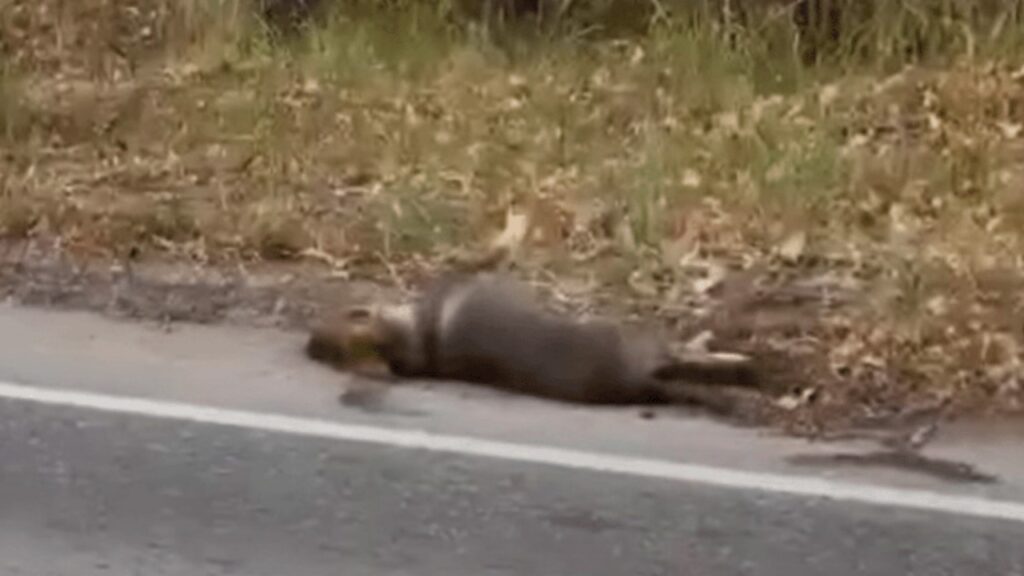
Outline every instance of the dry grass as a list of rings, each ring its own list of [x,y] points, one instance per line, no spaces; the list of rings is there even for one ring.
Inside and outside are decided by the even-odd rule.
[[[964,3],[897,2],[859,24],[814,65],[792,42],[792,25],[774,16],[730,35],[706,20],[678,20],[626,41],[591,39],[579,34],[545,35],[502,49],[479,33],[451,27],[437,11],[415,2],[392,13],[337,14],[301,38],[277,42],[234,0],[208,2],[5,1],[0,20],[7,55],[0,81],[0,133],[3,143],[0,231],[8,237],[55,234],[69,247],[91,254],[162,253],[203,262],[314,257],[345,267],[430,261],[488,237],[511,209],[528,210],[536,227],[523,266],[569,272],[582,269],[606,283],[665,301],[707,289],[693,273],[761,261],[796,275],[828,273],[860,280],[873,297],[855,311],[827,317],[823,333],[832,368],[846,382],[901,382],[899,389],[996,398],[1007,407],[1019,401],[1021,328],[1012,322],[1022,288],[1024,68],[1020,6],[1007,3],[996,18],[969,20]],[[832,391],[838,403],[866,389],[853,386]],[[891,393],[879,383],[878,405]]]

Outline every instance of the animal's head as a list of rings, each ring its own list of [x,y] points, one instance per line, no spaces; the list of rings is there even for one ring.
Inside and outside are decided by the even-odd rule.
[[[332,315],[314,327],[307,345],[307,352],[311,357],[331,364],[341,369],[346,369],[369,362],[381,362],[380,342],[383,338],[375,320],[376,313],[373,308],[360,307],[346,310]]]
[[[420,344],[417,339],[414,310],[411,305],[378,304],[370,306],[349,308],[334,316],[313,331],[307,349],[310,356],[329,363],[343,370],[370,364],[386,364],[393,373],[401,374],[413,370],[422,363],[420,359]]]

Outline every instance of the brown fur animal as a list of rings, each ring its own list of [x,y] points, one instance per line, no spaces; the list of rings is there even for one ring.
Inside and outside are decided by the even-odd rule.
[[[755,376],[748,363],[719,357],[681,358],[672,354],[664,341],[650,333],[626,329],[606,320],[580,321],[544,310],[521,285],[508,278],[490,274],[452,274],[433,281],[412,303],[355,311],[346,318],[350,325],[332,324],[314,330],[305,349],[310,357],[344,369],[373,354],[384,361],[393,375],[402,378],[447,379],[492,386],[504,390],[573,403],[620,405],[693,403],[694,395],[679,383],[754,385]]]

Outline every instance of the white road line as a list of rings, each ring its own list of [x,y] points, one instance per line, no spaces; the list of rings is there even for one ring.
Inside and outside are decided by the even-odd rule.
[[[821,498],[874,505],[913,509],[1019,522],[1024,523],[1024,503],[945,494],[937,492],[838,482],[822,478],[754,472],[644,458],[639,458],[430,433],[425,431],[391,429],[179,403],[77,391],[39,388],[0,381],[0,398],[167,419],[181,420],[294,435],[333,439],[522,462],[729,488]]]

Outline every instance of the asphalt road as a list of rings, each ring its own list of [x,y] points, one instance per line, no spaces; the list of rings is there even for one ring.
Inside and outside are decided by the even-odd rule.
[[[7,575],[374,575],[786,575],[968,575],[1024,576],[1024,522],[748,489],[493,458],[258,429],[132,413],[108,412],[56,402],[39,402],[0,395],[0,574]],[[254,386],[250,402],[298,416],[333,414],[340,423],[358,418],[322,401],[304,408],[302,397],[330,398],[297,391],[297,383],[257,361],[228,355],[228,364],[246,367],[246,378],[227,379],[231,369],[204,359],[223,332],[183,334],[186,344],[85,318],[79,326],[62,317],[0,314],[0,379],[37,386],[124,393],[132,380],[139,396],[223,404],[245,386]],[[448,426],[518,441],[549,434],[551,444],[575,442],[587,450],[606,440],[620,454],[648,439],[650,455],[666,456],[673,445],[684,459],[707,463],[702,452],[677,450],[691,444],[737,443],[740,437],[704,424],[659,420],[647,423],[615,413],[597,414],[521,404],[511,415],[507,404],[478,398],[476,420],[468,415],[461,423],[431,424],[437,413],[447,418],[470,405],[437,398],[419,403],[430,414],[407,418],[423,428]],[[785,453],[787,444],[750,437],[733,450],[751,452],[750,469],[772,469],[766,462]],[[947,487],[943,493],[1012,496],[1016,486],[1012,477],[996,488]],[[358,417],[385,427],[395,425],[402,418],[363,414]],[[669,437],[669,432],[704,430],[701,440]],[[111,349],[98,347],[83,334],[102,334]],[[940,487],[928,480],[905,480],[904,485]],[[564,433],[565,419],[575,425],[577,441]],[[891,486],[896,481],[881,473],[873,481]],[[236,393],[220,395],[210,388],[215,383]],[[480,414],[493,414],[494,427],[483,425]]]
[[[587,575],[699,574],[704,575],[901,575],[1024,574],[1024,525],[718,489],[521,464],[272,434],[133,416],[99,413],[8,400],[0,403],[0,570],[7,575],[77,574],[418,575],[544,574]]]

